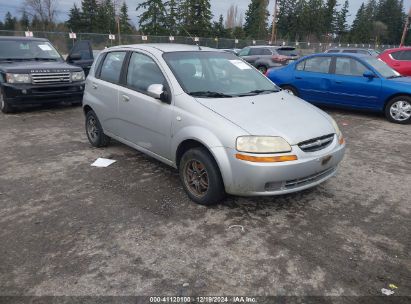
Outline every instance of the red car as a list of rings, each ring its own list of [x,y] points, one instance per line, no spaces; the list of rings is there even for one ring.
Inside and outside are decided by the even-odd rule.
[[[402,48],[389,49],[380,54],[379,58],[389,65],[391,67],[402,75],[407,76],[411,76],[411,47],[400,47]]]

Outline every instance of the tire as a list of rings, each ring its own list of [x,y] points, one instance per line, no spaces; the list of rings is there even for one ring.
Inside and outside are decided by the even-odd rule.
[[[224,200],[225,196],[224,184],[217,164],[211,154],[204,148],[193,148],[184,153],[179,163],[179,174],[184,188],[191,200],[199,204],[208,206],[216,204]]]
[[[261,65],[256,68],[263,74],[265,74],[267,72],[268,68],[266,66],[262,65]]]
[[[282,86],[281,88],[286,91],[292,95],[296,96],[297,98],[299,95],[297,89],[292,86],[284,85],[286,86]]]
[[[411,96],[398,96],[391,99],[387,104],[385,108],[385,115],[388,120],[394,123],[403,124],[407,124],[411,123]]]
[[[93,110],[89,110],[86,114],[85,126],[88,139],[92,146],[97,147],[104,147],[108,145],[110,141],[110,137],[104,134],[103,130],[97,116]]]
[[[11,113],[15,110],[14,109],[8,102],[4,100],[2,92],[0,90],[0,108],[1,112],[2,112],[6,114]]]

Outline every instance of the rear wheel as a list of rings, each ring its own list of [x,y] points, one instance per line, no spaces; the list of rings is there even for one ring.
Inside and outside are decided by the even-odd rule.
[[[263,74],[265,74],[267,71],[267,67],[263,65],[261,65],[256,68]]]
[[[7,114],[8,113],[12,113],[14,109],[12,107],[6,100],[5,102],[3,95],[1,91],[0,92],[0,109],[3,113]]]
[[[399,96],[390,100],[387,105],[385,109],[385,115],[388,120],[395,123],[403,124],[407,124],[411,122],[411,97],[407,96]]]
[[[286,91],[290,94],[296,96],[298,96],[298,92],[297,89],[292,86],[284,85],[286,86],[282,86],[281,88]]]
[[[193,148],[184,153],[179,164],[179,173],[184,188],[191,200],[199,204],[206,205],[212,205],[221,202],[225,196],[225,191],[221,175],[218,167],[214,159],[208,151],[204,148]]]
[[[97,116],[93,110],[91,110],[87,112],[86,117],[86,132],[88,139],[92,146],[97,147],[103,147],[107,146],[111,138],[104,134],[103,130]]]

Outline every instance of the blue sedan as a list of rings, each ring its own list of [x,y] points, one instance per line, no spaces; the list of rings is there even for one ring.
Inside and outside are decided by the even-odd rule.
[[[319,104],[337,106],[355,109],[361,109],[384,112],[388,120],[403,124],[411,122],[411,77],[404,77],[380,60],[370,56],[355,54],[344,54],[316,54],[304,57],[293,63],[281,68],[269,70],[266,75],[271,80],[282,88],[299,97],[314,104]]]

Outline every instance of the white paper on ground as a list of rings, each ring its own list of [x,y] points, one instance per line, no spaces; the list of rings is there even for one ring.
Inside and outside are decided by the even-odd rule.
[[[394,294],[394,291],[384,288],[382,288],[381,291],[383,294],[388,296]]]
[[[247,64],[241,60],[229,60],[230,62],[238,68],[242,70],[251,69],[251,67]]]
[[[91,164],[91,166],[98,167],[107,167],[116,162],[116,160],[109,159],[103,158],[98,158],[95,162]]]

